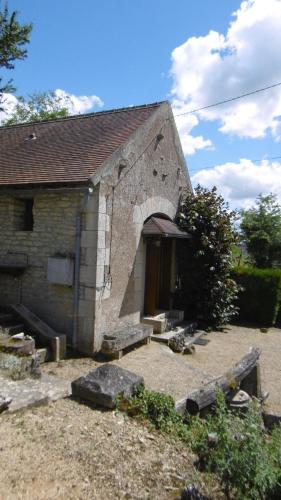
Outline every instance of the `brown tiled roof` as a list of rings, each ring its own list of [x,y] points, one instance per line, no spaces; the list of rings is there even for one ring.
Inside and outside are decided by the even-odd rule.
[[[156,103],[148,105],[106,111],[54,120],[4,127],[0,127],[0,186],[30,185],[52,183],[63,184],[86,182],[89,178],[117,148],[124,144],[132,133],[147,120],[161,103]],[[36,138],[32,139],[33,134]]]

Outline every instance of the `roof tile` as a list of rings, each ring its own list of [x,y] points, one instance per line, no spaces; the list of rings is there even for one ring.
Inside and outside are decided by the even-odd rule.
[[[78,183],[88,181],[90,177],[116,149],[126,142],[131,134],[146,121],[161,103],[154,104],[75,116],[61,119],[4,127],[0,127],[0,186],[8,186],[53,183]],[[34,133],[37,139],[27,139]]]

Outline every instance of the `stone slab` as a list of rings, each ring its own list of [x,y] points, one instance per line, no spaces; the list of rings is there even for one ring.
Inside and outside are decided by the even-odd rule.
[[[114,356],[120,351],[138,342],[142,341],[146,339],[152,335],[152,327],[148,325],[142,324],[137,324],[139,325],[129,326],[124,328],[116,331],[109,335],[105,335],[102,343],[101,352],[106,355]]]
[[[111,409],[116,407],[118,397],[122,396],[126,399],[132,395],[140,385],[144,383],[143,377],[132,372],[115,365],[107,363],[90,372],[86,376],[78,378],[78,379],[72,382],[72,394],[73,396]]]
[[[49,401],[54,401],[69,396],[71,393],[71,387],[69,383],[55,377],[43,373],[40,379],[27,379],[18,381],[14,381],[0,376],[0,396],[6,399],[12,399],[12,400],[7,411],[11,412],[24,409],[33,406],[37,406],[41,404],[45,404]]]

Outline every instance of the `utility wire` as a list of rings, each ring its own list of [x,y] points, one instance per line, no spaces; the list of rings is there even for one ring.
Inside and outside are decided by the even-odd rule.
[[[281,156],[276,156],[274,157],[270,157],[259,159],[252,159],[246,158],[247,161],[251,161],[253,163],[258,163],[264,161],[271,160],[269,161],[274,160],[281,159]],[[216,167],[221,166],[217,164],[214,164],[214,165],[206,167],[191,168],[188,168],[188,172],[191,172],[213,169]],[[237,163],[237,160],[228,160],[224,162],[224,164],[229,163]]]
[[[234,97],[221,101],[199,108],[188,111],[174,115],[176,117],[182,116],[190,114],[204,110],[220,105],[240,99],[245,97],[265,91],[279,86],[281,85],[281,82],[278,82],[278,83],[262,88]]]

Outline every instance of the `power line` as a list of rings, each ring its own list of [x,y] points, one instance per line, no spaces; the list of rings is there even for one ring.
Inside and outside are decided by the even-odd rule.
[[[240,99],[248,96],[268,90],[277,87],[281,85],[281,81],[277,83],[260,89],[259,89],[234,97],[208,105],[200,108],[195,109],[175,115],[173,116],[177,117],[182,116],[190,114],[204,110],[220,105]]]
[[[259,159],[254,159],[246,158],[247,161],[251,161],[253,163],[257,163],[268,160],[272,160],[281,159],[281,156],[276,156],[274,157],[270,157]],[[188,172],[194,172],[204,170],[214,169],[214,168],[222,165],[214,164],[214,165],[206,167],[201,167],[189,169],[188,167]],[[227,160],[229,161],[225,161],[224,164],[229,163],[237,163],[237,161],[233,160]]]

